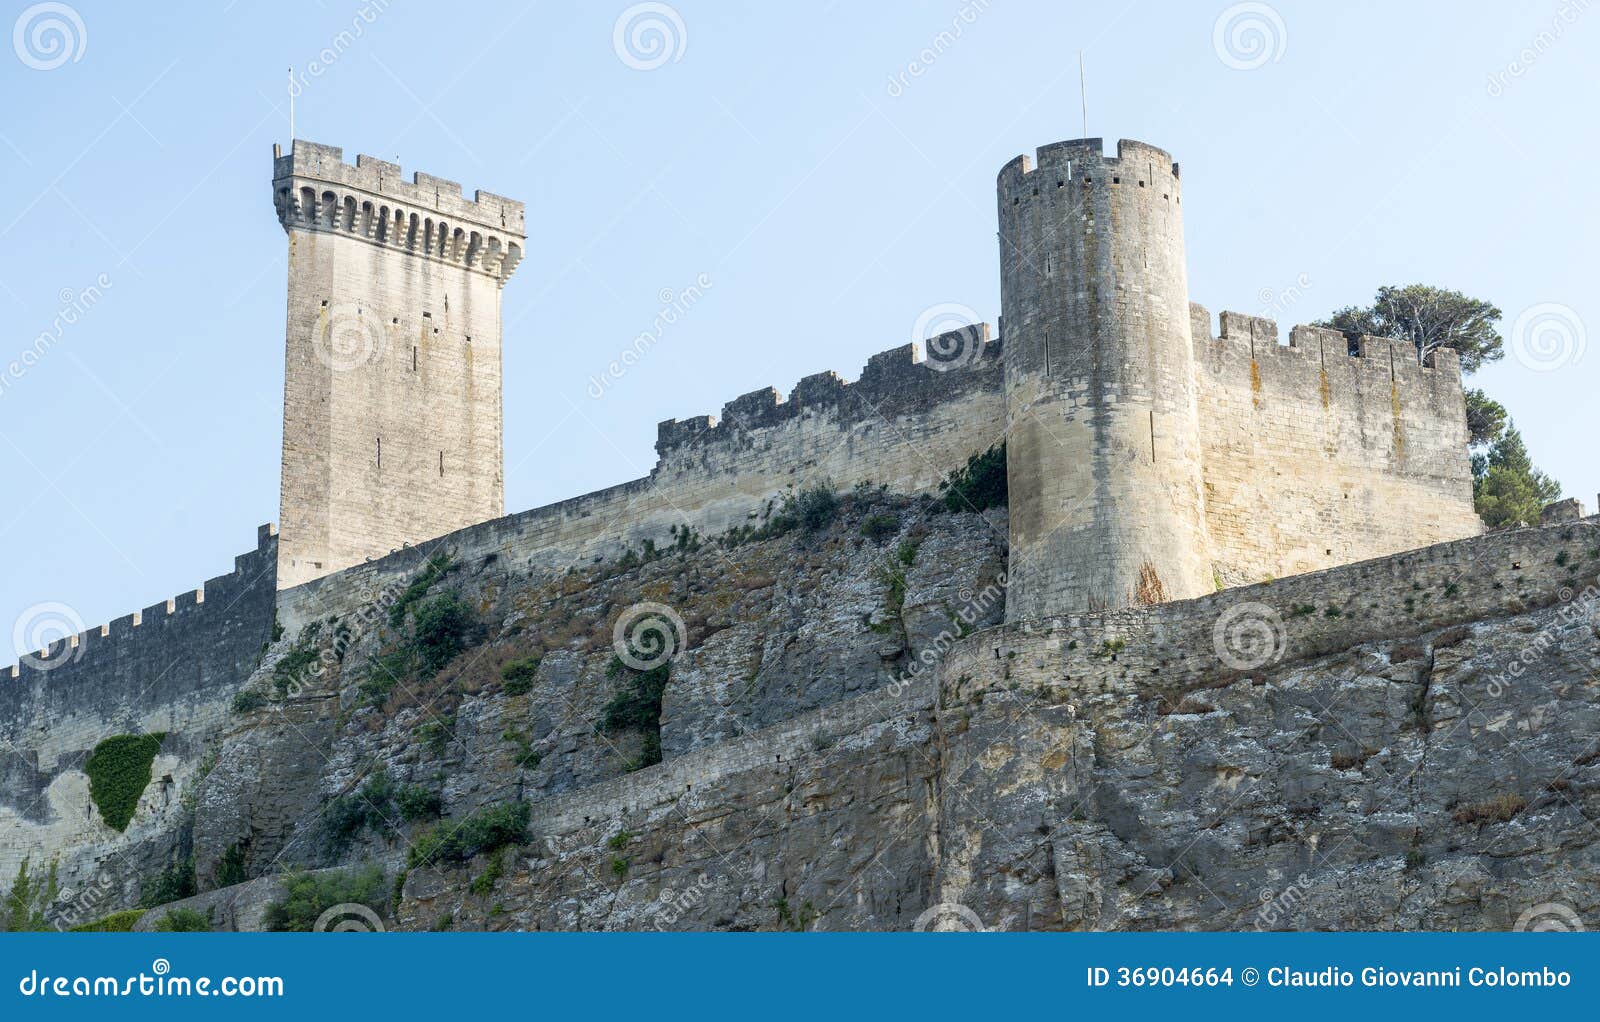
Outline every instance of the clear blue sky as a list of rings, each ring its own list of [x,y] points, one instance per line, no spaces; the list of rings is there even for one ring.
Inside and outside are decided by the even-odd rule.
[[[58,57],[26,31],[0,57],[0,303],[6,364],[50,331],[64,303],[105,276],[102,298],[0,393],[0,463],[11,493],[0,512],[0,644],[27,607],[56,600],[95,625],[223,574],[277,513],[286,243],[270,203],[270,146],[288,138],[285,72],[338,50],[298,97],[296,134],[527,201],[530,254],[505,292],[506,507],[521,510],[647,473],[658,420],[717,412],[732,396],[829,368],[855,379],[869,354],[905,343],[922,311],[947,302],[998,315],[994,175],[1013,155],[1081,133],[1076,51],[1087,51],[1089,134],[1142,139],[1169,149],[1183,164],[1192,300],[1259,314],[1263,294],[1300,293],[1279,320],[1308,321],[1392,283],[1438,283],[1493,300],[1513,319],[1542,302],[1587,328],[1584,357],[1507,359],[1477,380],[1509,405],[1538,462],[1592,508],[1600,481],[1593,450],[1600,433],[1600,303],[1594,283],[1600,204],[1594,100],[1600,93],[1600,11],[1545,2],[1423,5],[1279,3],[1249,12],[1270,36],[1262,56],[1213,32],[1226,3],[915,3],[746,5],[676,0],[675,58],[650,71],[627,66],[613,47],[613,27],[626,2],[512,6],[474,3],[136,4],[79,1],[71,60],[41,71]],[[704,273],[712,282],[703,300],[597,401],[587,383],[654,321],[665,289],[682,290]],[[6,0],[2,29],[31,5]]]

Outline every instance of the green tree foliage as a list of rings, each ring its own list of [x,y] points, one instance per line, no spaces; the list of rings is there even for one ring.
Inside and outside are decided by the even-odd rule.
[[[144,908],[152,908],[190,897],[197,893],[196,874],[194,861],[192,857],[171,864],[155,877],[141,881],[140,905]]]
[[[644,739],[640,756],[627,766],[630,771],[657,764],[662,760],[660,722],[664,692],[670,676],[670,660],[644,671],[632,669],[619,658],[614,657],[607,668],[607,677],[622,680],[622,686],[601,709],[599,729],[609,732],[637,729]]]
[[[1006,446],[1003,441],[980,454],[970,456],[965,466],[952,472],[940,485],[946,509],[953,512],[975,512],[1006,505],[1008,500]]]
[[[441,820],[416,836],[408,854],[408,867],[428,866],[438,863],[463,863],[479,854],[492,852],[504,847],[524,843],[531,810],[527,802],[515,801],[488,806],[464,818]]]
[[[6,932],[38,932],[50,929],[45,913],[59,893],[56,867],[53,863],[45,876],[31,876],[29,859],[24,858],[6,897],[0,919]]]
[[[1410,340],[1416,347],[1419,361],[1441,346],[1456,350],[1464,374],[1474,373],[1483,365],[1503,358],[1503,340],[1496,326],[1503,313],[1492,304],[1451,290],[1419,284],[1380,287],[1371,306],[1345,307],[1316,325],[1355,334]]]
[[[109,738],[98,744],[85,761],[84,770],[89,778],[91,795],[104,821],[117,831],[125,831],[135,811],[138,801],[151,779],[151,766],[164,738],[164,732],[140,735],[120,735]]]
[[[1473,457],[1475,509],[1486,524],[1492,527],[1533,525],[1537,523],[1543,506],[1561,496],[1559,483],[1534,467],[1520,432],[1509,423],[1503,435],[1485,453]]]
[[[1470,445],[1476,447],[1486,446],[1500,439],[1508,422],[1508,412],[1502,404],[1487,396],[1483,390],[1474,388],[1465,392],[1466,414]]]
[[[153,928],[157,932],[208,932],[212,929],[209,917],[194,909],[178,908],[166,912],[158,919]]]
[[[340,904],[362,904],[381,914],[386,909],[388,892],[382,871],[375,865],[336,873],[316,875],[297,873],[288,875],[284,880],[285,897],[269,906],[263,918],[263,926],[270,931],[312,932],[318,918],[328,909]]]

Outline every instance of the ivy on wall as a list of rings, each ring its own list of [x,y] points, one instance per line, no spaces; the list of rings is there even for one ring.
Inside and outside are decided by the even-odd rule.
[[[104,821],[118,831],[125,831],[133,815],[139,799],[151,780],[151,765],[165,737],[164,731],[140,735],[117,735],[100,742],[85,761],[84,770],[89,778],[91,796]]]

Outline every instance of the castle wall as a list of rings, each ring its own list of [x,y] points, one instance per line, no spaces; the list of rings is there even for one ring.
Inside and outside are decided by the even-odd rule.
[[[204,748],[228,722],[232,697],[249,675],[272,635],[276,589],[277,537],[268,525],[261,528],[256,550],[237,557],[232,573],[208,580],[204,586],[54,644],[42,660],[0,669],[0,879],[8,884],[23,857],[32,856],[36,866],[67,848],[88,848],[63,862],[62,887],[77,887],[91,875],[136,894],[136,878],[157,872],[172,854],[172,827],[178,801],[170,795],[173,777],[203,761]],[[98,743],[116,734],[168,733],[153,766],[153,779],[127,832],[119,834],[101,821],[90,798],[82,761]]]
[[[480,192],[475,203],[461,199],[459,185],[423,175],[404,183],[396,166],[362,156],[354,168],[342,162],[340,149],[296,141],[293,154],[275,161],[275,200],[289,243],[282,490],[280,583],[285,587],[503,514],[500,289],[520,255],[522,205]]]
[[[1020,156],[1000,171],[997,184],[1006,357],[1012,573],[1006,618],[1017,621],[1061,611],[1141,605],[1193,596],[1211,589],[1206,536],[1178,166],[1165,151],[1135,141],[1119,141],[1115,159],[1103,156],[1101,139],[1080,139],[1040,148],[1037,168]]]
[[[288,628],[377,599],[385,587],[413,571],[435,549],[448,549],[465,563],[488,557],[503,558],[531,570],[559,571],[573,565],[614,558],[648,540],[663,548],[673,544],[675,526],[711,536],[741,525],[758,526],[783,495],[825,483],[842,490],[865,483],[902,493],[936,493],[939,482],[970,457],[1001,441],[1004,419],[1000,343],[988,341],[987,327],[975,327],[934,338],[935,350],[964,350],[975,353],[949,362],[918,361],[913,344],[872,356],[858,381],[847,383],[831,371],[804,378],[785,401],[771,387],[744,395],[724,405],[720,421],[709,416],[662,422],[658,431],[656,468],[647,477],[463,529],[393,555],[285,591],[280,598],[280,617]]]
[[[1315,570],[1477,534],[1483,528],[1473,509],[1462,384],[1455,352],[1441,348],[1420,366],[1410,343],[1362,337],[1353,355],[1344,334],[1300,325],[1282,346],[1274,322],[1224,311],[1219,336],[1213,338],[1207,310],[1192,306],[1202,439],[1205,464],[1206,515],[1218,583],[1231,586]]]

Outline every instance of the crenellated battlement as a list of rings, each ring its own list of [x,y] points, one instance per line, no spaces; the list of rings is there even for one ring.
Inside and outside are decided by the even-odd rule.
[[[343,149],[296,139],[288,156],[274,145],[273,201],[284,230],[303,230],[348,235],[377,246],[454,264],[504,280],[511,276],[522,257],[526,241],[524,204],[489,192],[475,191],[472,202],[463,198],[461,184],[416,171],[410,182],[404,179],[400,166],[362,154],[354,166],[343,162]]]
[[[1435,349],[1419,362],[1414,345],[1409,341],[1365,335],[1353,338],[1337,330],[1306,325],[1293,325],[1286,344],[1280,342],[1279,325],[1272,319],[1231,311],[1220,312],[1218,331],[1213,335],[1211,315],[1203,305],[1190,303],[1191,325],[1197,348],[1203,343],[1224,347],[1233,354],[1254,360],[1275,359],[1304,359],[1326,369],[1333,360],[1349,360],[1360,371],[1385,373],[1397,381],[1415,378],[1418,374],[1441,375],[1459,382],[1460,372],[1458,354],[1450,348]]]
[[[1071,188],[1101,187],[1159,188],[1174,201],[1178,200],[1179,166],[1167,151],[1140,141],[1125,139],[1117,141],[1117,156],[1105,156],[1103,138],[1083,138],[1058,142],[1036,149],[1036,164],[1025,154],[1013,158],[999,172],[997,184],[1002,206],[1021,204],[1029,198]]]
[[[683,448],[737,442],[741,434],[782,425],[809,415],[825,414],[837,417],[841,424],[916,415],[937,404],[961,398],[972,391],[997,386],[1002,372],[1000,340],[991,340],[988,323],[939,334],[926,342],[933,357],[923,358],[918,345],[911,343],[870,356],[859,379],[849,383],[833,370],[801,378],[786,399],[772,386],[741,395],[725,404],[719,417],[704,415],[682,420],[670,419],[658,424],[657,454],[664,459]]]
[[[259,526],[256,550],[236,556],[233,572],[207,580],[202,586],[55,642],[18,663],[0,669],[0,682],[50,674],[96,655],[99,651],[131,639],[140,640],[155,631],[171,628],[205,627],[196,619],[213,614],[220,620],[230,619],[244,595],[255,589],[270,595],[275,589],[277,527],[271,523]]]

